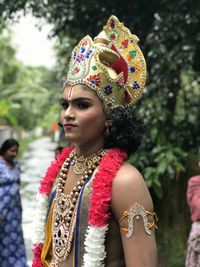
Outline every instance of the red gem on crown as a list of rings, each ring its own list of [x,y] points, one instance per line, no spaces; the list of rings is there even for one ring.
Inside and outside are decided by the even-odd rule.
[[[123,41],[122,44],[124,47],[125,48],[129,47],[128,46],[128,39],[127,39]]]
[[[115,27],[115,23],[113,19],[112,18],[110,25],[112,29]]]
[[[110,36],[111,40],[115,40],[115,34],[111,34]]]
[[[78,68],[75,68],[74,71],[76,74],[80,71],[79,70]]]

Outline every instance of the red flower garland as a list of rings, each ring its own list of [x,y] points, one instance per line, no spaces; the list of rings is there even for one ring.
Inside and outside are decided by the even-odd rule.
[[[34,255],[33,261],[32,263],[32,267],[43,267],[43,265],[41,261],[41,255],[43,247],[43,245],[44,244],[40,243],[36,245],[35,244],[35,249],[32,250],[32,251]]]
[[[40,183],[40,185],[39,192],[48,196],[50,194],[54,181],[58,174],[64,162],[68,157],[70,153],[74,148],[75,147],[69,147],[64,149],[63,149],[57,160],[54,160],[48,169],[45,175],[42,179]]]
[[[126,153],[118,149],[111,149],[103,158],[99,166],[99,170],[96,174],[92,186],[92,192],[90,200],[89,215],[89,223],[94,226],[105,226],[110,215],[108,211],[111,198],[112,186],[112,182],[117,172],[118,171],[127,155]]]

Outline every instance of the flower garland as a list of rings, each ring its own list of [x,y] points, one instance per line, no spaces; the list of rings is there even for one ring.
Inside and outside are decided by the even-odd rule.
[[[47,170],[46,174],[42,180],[41,181],[39,191],[42,194],[49,196],[50,193],[54,182],[64,162],[68,157],[71,152],[74,148],[75,147],[70,147],[62,150],[62,153],[58,155],[58,159],[52,162],[52,163],[48,169]]]
[[[111,198],[112,185],[112,181],[127,155],[119,149],[110,149],[108,153],[103,158],[99,166],[99,170],[96,174],[92,186],[92,191],[89,209],[89,225],[87,231],[85,242],[84,267],[98,267],[105,265],[101,262],[106,258],[105,245],[105,237],[108,227],[108,220],[110,215],[108,211]],[[54,182],[64,162],[74,148],[74,146],[63,150],[57,160],[53,161],[51,165],[47,170],[46,174],[41,181],[39,190],[38,203],[38,211],[36,217],[34,236],[35,249],[33,250],[34,256],[32,267],[42,267],[41,254],[45,238],[45,231],[46,217],[48,208],[49,198],[52,188]]]
[[[89,224],[85,241],[85,249],[86,253],[84,255],[84,267],[99,267],[104,266],[103,261],[106,257],[105,244],[105,236],[108,229],[108,220],[110,215],[109,210],[110,200],[111,202],[112,184],[113,180],[127,155],[126,153],[118,149],[111,149],[105,156],[102,160],[99,166],[99,170],[96,174],[92,186],[92,192],[90,200],[89,213]]]

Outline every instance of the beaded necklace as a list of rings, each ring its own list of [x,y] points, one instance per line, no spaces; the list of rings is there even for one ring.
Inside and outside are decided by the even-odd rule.
[[[78,166],[79,173],[84,173],[80,179],[69,195],[64,194],[64,188],[67,177],[68,172],[70,165],[74,166],[78,158],[75,150],[72,151],[67,159],[64,163],[59,174],[58,183],[56,191],[55,202],[53,213],[52,238],[52,248],[53,256],[49,267],[56,267],[60,263],[66,261],[71,251],[73,235],[76,222],[77,210],[77,201],[82,188],[85,182],[97,167],[102,158],[108,151],[101,149],[98,153],[91,156],[85,159],[85,164],[82,165],[85,167]],[[83,156],[81,159],[81,165],[83,160]]]

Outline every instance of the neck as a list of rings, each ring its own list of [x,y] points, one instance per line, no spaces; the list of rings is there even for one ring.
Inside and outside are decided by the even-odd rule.
[[[84,155],[82,156],[87,157],[91,155],[96,153],[102,149],[104,144],[104,143],[103,139],[102,142],[98,142],[97,144],[97,142],[93,143],[89,142],[91,143],[80,145],[76,145],[75,143],[76,150],[79,155]]]
[[[14,161],[6,160],[8,159],[3,158],[8,166],[13,167],[14,165]]]

